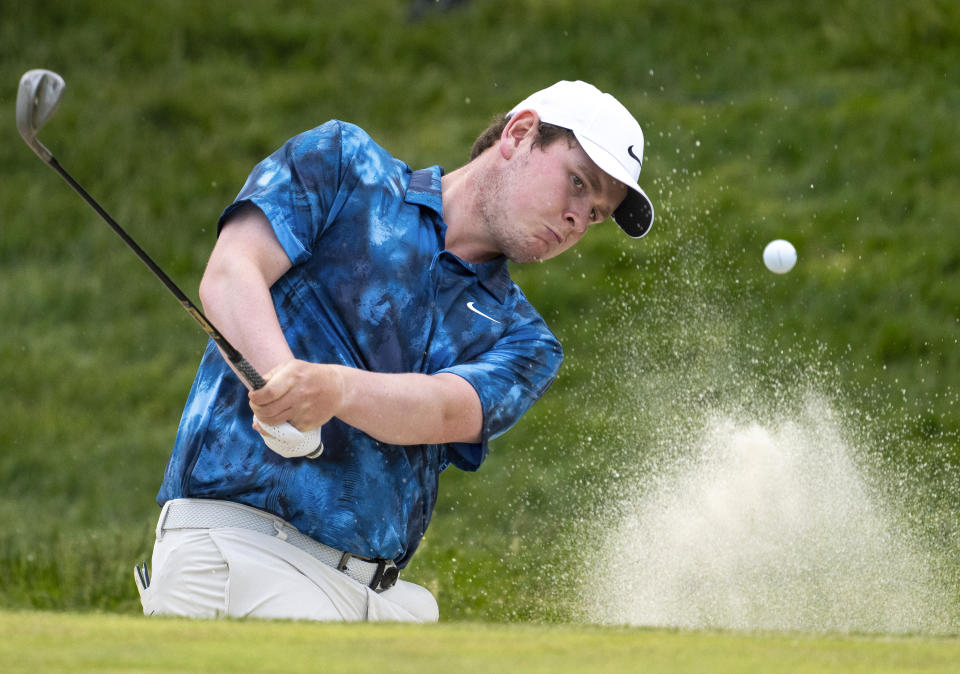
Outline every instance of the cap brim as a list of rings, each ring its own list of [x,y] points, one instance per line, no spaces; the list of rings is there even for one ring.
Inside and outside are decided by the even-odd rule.
[[[647,234],[652,225],[654,216],[652,203],[641,189],[630,187],[627,195],[613,214],[613,219],[627,235],[633,238],[640,238]]]

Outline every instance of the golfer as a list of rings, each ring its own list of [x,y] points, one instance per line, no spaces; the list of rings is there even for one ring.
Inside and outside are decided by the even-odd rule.
[[[591,227],[612,217],[630,237],[642,237],[653,223],[653,206],[638,185],[644,142],[640,125],[618,101],[587,83],[563,81],[530,96],[480,135],[468,164],[447,174],[438,166],[415,171],[390,155],[357,126],[334,120],[293,138],[255,167],[237,198],[220,216],[217,239],[199,288],[205,314],[267,380],[264,388],[249,392],[212,343],[208,345],[188,399],[158,497],[162,507],[152,560],[152,578],[140,568],[136,577],[145,613],[200,617],[231,616],[325,620],[437,621],[438,603],[426,588],[398,579],[427,529],[437,499],[439,474],[451,465],[475,472],[488,454],[490,441],[509,429],[552,384],[563,358],[559,342],[508,275],[508,260],[524,263],[550,259],[575,245]],[[287,458],[265,446],[260,430],[286,422],[303,432],[320,427],[325,451],[317,458]]]

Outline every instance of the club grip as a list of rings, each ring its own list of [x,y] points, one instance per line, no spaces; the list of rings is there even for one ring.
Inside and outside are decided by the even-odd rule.
[[[238,358],[232,361],[237,370],[248,384],[255,390],[263,388],[266,384],[263,378],[251,364],[243,357],[238,355]]]

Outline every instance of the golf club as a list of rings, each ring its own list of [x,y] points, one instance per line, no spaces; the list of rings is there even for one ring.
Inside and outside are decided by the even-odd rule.
[[[61,76],[49,70],[33,69],[25,73],[20,80],[16,104],[16,122],[18,130],[26,143],[46,164],[54,169],[101,217],[166,287],[215,343],[247,384],[255,390],[265,386],[265,381],[252,365],[239,353],[174,282],[103,208],[61,165],[37,137],[39,131],[56,111],[66,85]],[[272,426],[261,422],[261,426],[276,440],[272,445],[268,437],[264,441],[272,449],[285,456],[315,458],[324,451],[319,428],[303,433],[288,423]]]

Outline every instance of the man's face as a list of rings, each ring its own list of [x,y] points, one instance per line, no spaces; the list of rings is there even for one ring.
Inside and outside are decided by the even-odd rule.
[[[590,226],[605,221],[625,197],[628,188],[602,171],[578,144],[559,139],[545,148],[532,146],[533,135],[522,141],[493,185],[489,187],[484,216],[492,235],[505,256],[517,262],[532,262],[555,257],[575,245],[584,235]]]

